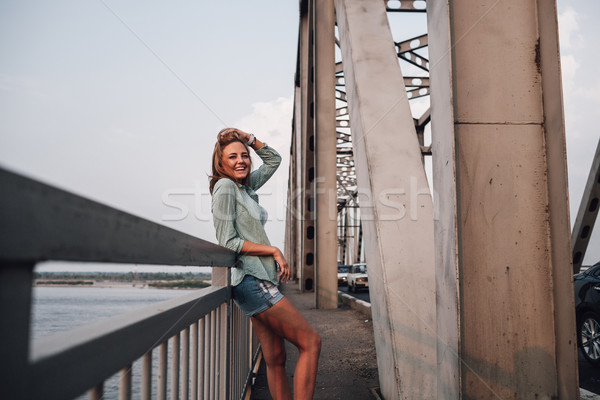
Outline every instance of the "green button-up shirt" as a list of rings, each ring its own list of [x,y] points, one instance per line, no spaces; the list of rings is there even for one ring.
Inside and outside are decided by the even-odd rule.
[[[212,197],[212,206],[213,220],[216,231],[216,236],[219,244],[232,250],[237,253],[241,253],[244,241],[267,245],[271,245],[263,228],[267,218],[267,212],[258,202],[258,196],[255,191],[265,184],[280,165],[281,157],[276,151],[265,144],[265,146],[257,150],[256,154],[262,159],[263,163],[256,171],[251,172],[249,183],[246,187],[226,178],[219,179],[214,185]],[[231,284],[234,286],[240,284],[245,275],[252,275],[259,279],[266,280],[278,285],[276,265],[273,256],[253,256],[241,254],[237,264],[231,271]]]

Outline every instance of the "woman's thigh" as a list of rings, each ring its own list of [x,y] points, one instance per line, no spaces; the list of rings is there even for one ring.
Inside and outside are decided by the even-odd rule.
[[[299,311],[293,305],[286,297],[265,311],[252,317],[257,319],[277,335],[284,338],[299,347],[307,348],[313,345],[315,340],[318,340],[318,334]]]
[[[282,337],[278,335],[268,326],[263,323],[254,316],[251,319],[253,327],[261,346],[267,365],[285,365],[286,357],[284,341]]]

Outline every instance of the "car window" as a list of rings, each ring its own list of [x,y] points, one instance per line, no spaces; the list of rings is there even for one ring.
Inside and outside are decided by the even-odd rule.
[[[353,266],[352,266],[350,274],[351,273],[366,273],[366,269],[367,269],[366,265],[355,265]]]

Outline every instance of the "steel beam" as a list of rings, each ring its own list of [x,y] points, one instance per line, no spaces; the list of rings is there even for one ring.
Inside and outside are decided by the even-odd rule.
[[[337,210],[336,149],[335,56],[334,52],[335,42],[334,28],[335,24],[334,7],[333,0],[320,0],[314,2],[314,79],[315,139],[316,199],[316,306],[320,309],[337,309]]]
[[[588,178],[572,233],[573,273],[579,273],[581,268],[598,213],[600,200],[600,140],[599,140]]]
[[[565,143],[555,1],[505,2],[481,0],[473,2],[428,2],[429,52],[430,59],[434,178],[436,214],[436,265],[438,312],[438,399],[514,399],[535,398],[574,399],[578,398],[576,347],[567,198]]]
[[[365,235],[365,248],[369,279],[380,385],[382,394],[387,400],[433,398],[436,393],[435,285],[433,247],[433,206],[421,158],[421,153],[391,32],[388,24],[384,2],[365,0],[336,0],[335,4],[352,130],[352,139],[358,186],[361,220]]]

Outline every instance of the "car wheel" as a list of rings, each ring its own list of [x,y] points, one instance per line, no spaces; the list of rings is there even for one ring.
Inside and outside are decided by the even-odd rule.
[[[578,337],[583,354],[587,361],[595,365],[600,365],[600,318],[595,313],[587,313],[583,315],[581,323],[578,330]]]

